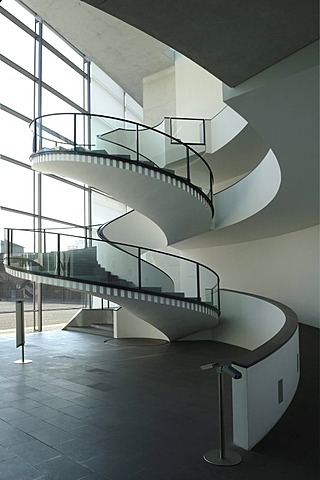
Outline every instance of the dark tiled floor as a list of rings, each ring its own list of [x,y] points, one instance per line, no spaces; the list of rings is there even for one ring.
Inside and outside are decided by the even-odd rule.
[[[19,365],[12,362],[20,357],[20,351],[15,348],[15,337],[11,335],[0,336],[0,480],[102,480],[226,480],[230,479],[249,480],[312,480],[318,478],[318,366],[318,332],[311,327],[301,326],[301,347],[302,377],[297,395],[285,415],[271,432],[250,453],[231,446],[242,454],[244,462],[234,467],[216,467],[205,462],[202,457],[205,451],[218,447],[217,409],[217,386],[214,372],[201,372],[198,366],[213,361],[233,359],[242,353],[241,349],[211,342],[190,342],[156,345],[131,345],[126,342],[104,342],[104,338],[73,332],[61,331],[27,335],[26,356],[34,361],[30,364]],[[231,444],[230,385],[225,381],[227,443]]]

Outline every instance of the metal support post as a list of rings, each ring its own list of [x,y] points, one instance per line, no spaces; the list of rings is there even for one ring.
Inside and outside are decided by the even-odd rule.
[[[17,301],[16,304],[16,347],[17,349],[20,345],[22,348],[22,358],[23,359],[14,361],[15,364],[25,364],[32,363],[32,360],[25,359],[25,354],[24,349],[25,341],[24,318],[24,306],[23,301]]]
[[[218,387],[219,409],[219,441],[220,445],[219,449],[210,450],[203,455],[204,459],[209,463],[220,466],[233,466],[239,464],[242,460],[242,456],[235,452],[225,449],[225,433],[224,418],[223,395],[223,372],[235,379],[241,379],[241,373],[232,367],[227,365],[220,365],[217,363],[214,364],[208,364],[201,367],[202,370],[210,369],[215,367],[218,375]]]

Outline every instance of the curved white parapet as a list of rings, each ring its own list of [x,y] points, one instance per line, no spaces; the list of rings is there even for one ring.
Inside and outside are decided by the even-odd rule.
[[[225,290],[221,290],[221,321],[219,326],[214,329],[214,340],[238,346],[253,351],[270,340],[284,327],[286,319],[284,312],[272,303],[264,301],[260,298],[243,293],[237,292],[230,292]]]
[[[223,228],[242,221],[254,215],[266,207],[275,197],[280,187],[281,181],[281,171],[277,160],[271,148],[265,157],[262,161],[251,173],[232,186],[214,195],[215,216],[213,223],[215,229]]]
[[[252,449],[275,425],[287,409],[295,394],[300,379],[299,340],[298,319],[294,312],[284,305],[269,299],[248,293],[221,289],[221,317],[217,326],[189,336],[180,340],[210,340],[226,343],[248,349],[248,353],[232,362],[233,366],[242,373],[242,379],[232,380],[233,436],[233,443],[246,450]]]
[[[246,368],[234,362],[233,366],[243,374],[241,380],[233,381],[232,390],[233,416],[233,442],[240,447],[249,450],[253,448],[275,425],[288,408],[295,394],[299,381],[300,374],[299,369],[299,333],[297,328],[293,336],[280,348],[272,354],[255,364]]]
[[[102,232],[109,241],[114,242],[122,242],[126,239],[129,239],[131,244],[151,248],[165,248],[167,244],[167,240],[162,230],[158,226],[157,224],[145,216],[135,210],[131,210],[131,211],[106,224],[103,229]]]
[[[221,309],[222,313],[219,325],[211,331],[211,339],[240,346],[250,350],[247,355],[231,363],[243,374],[241,380],[232,380],[233,418],[233,440],[236,445],[247,450],[251,449],[269,432],[285,412],[293,398],[297,388],[300,376],[298,319],[293,311],[280,303],[261,297],[240,292],[221,290]]]

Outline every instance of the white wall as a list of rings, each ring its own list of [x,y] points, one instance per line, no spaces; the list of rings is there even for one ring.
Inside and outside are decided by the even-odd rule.
[[[267,154],[260,164],[248,175],[234,185],[227,189],[215,194],[214,199],[215,211],[214,222],[215,228],[222,228],[239,222],[253,215],[263,209],[270,203],[277,193],[281,182],[281,175],[279,165],[275,156],[270,149]]]
[[[144,124],[151,126],[155,126],[163,121],[164,116],[176,116],[176,103],[175,80],[175,70],[173,66],[143,79],[143,95],[144,117]]]
[[[176,52],[174,66],[145,78],[143,82],[143,91],[144,123],[151,126],[154,126],[161,122],[165,116],[180,117],[211,118],[222,109],[225,105],[222,99],[222,82],[204,69],[182,55]]]
[[[188,117],[211,118],[222,109],[225,105],[222,99],[222,82],[201,67],[179,53],[176,53],[175,60],[176,103],[176,115],[180,117]]]
[[[182,253],[211,267],[220,275],[222,288],[226,288],[248,292],[268,297],[278,301],[292,308],[296,313],[300,322],[314,326],[319,327],[319,227],[315,226],[306,229],[275,237],[233,245],[190,250]]]

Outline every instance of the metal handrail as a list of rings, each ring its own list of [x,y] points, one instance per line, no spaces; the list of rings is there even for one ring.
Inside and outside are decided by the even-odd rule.
[[[38,149],[37,137],[43,138],[42,135],[42,131],[50,130],[50,134],[53,131],[47,127],[43,126],[43,119],[56,116],[73,116],[73,137],[70,142],[76,152],[78,148],[88,144],[77,144],[77,117],[83,118],[86,117],[90,120],[93,118],[99,118],[124,122],[127,124],[131,124],[135,126],[136,136],[136,148],[137,162],[139,162],[139,157],[141,154],[139,151],[139,131],[140,133],[139,127],[143,130],[150,130],[171,140],[173,139],[175,143],[184,147],[187,153],[186,157],[188,177],[187,178],[187,183],[192,185],[190,175],[190,153],[198,158],[205,166],[208,172],[209,182],[209,192],[207,196],[206,192],[202,194],[207,197],[211,206],[212,214],[213,216],[213,187],[214,179],[212,171],[206,160],[195,150],[187,144],[176,138],[174,138],[168,134],[160,131],[154,127],[150,127],[134,121],[113,116],[85,113],[73,112],[75,113],[56,113],[48,114],[36,117],[30,124],[30,127],[34,127],[33,132],[33,153],[37,153]],[[38,129],[39,127],[40,135],[38,135]],[[63,140],[67,140],[65,136]]]
[[[212,269],[194,260],[189,259],[170,253],[164,252],[154,249],[144,247],[140,247],[136,245],[117,242],[112,242],[107,239],[107,243],[111,246],[121,250],[125,253],[136,258],[138,263],[138,269],[141,269],[141,262],[145,262],[157,269],[162,271],[166,276],[167,273],[141,257],[142,252],[153,252],[161,256],[175,258],[194,266],[196,273],[196,279],[197,283],[196,287],[197,295],[197,300],[193,300],[186,298],[186,300],[195,303],[201,303],[207,305],[209,303],[201,301],[200,289],[201,291],[200,278],[200,269],[203,268],[216,278],[216,285],[209,287],[210,291],[217,290],[217,307],[213,306],[220,314],[220,279],[218,274]],[[15,231],[22,232],[29,232],[33,234],[38,233],[43,234],[42,242],[45,244],[45,236],[49,234],[57,236],[57,242],[58,248],[57,252],[50,252],[53,253],[57,253],[57,259],[58,271],[53,276],[61,276],[60,263],[61,251],[60,246],[62,237],[74,238],[89,241],[102,242],[106,243],[105,240],[84,236],[49,232],[45,229],[17,229],[7,228],[7,248],[6,257],[7,265],[11,267],[11,260],[14,259],[23,258],[24,253],[18,254],[12,252],[13,238],[13,234]],[[160,296],[176,298],[178,297],[173,292],[158,293]],[[143,292],[148,292],[139,281],[139,286],[130,288],[130,289]],[[123,247],[138,249],[138,256],[125,251]],[[43,269],[41,272],[37,271],[37,273],[44,274]],[[128,289],[125,286],[120,288]],[[93,281],[89,281],[89,283],[94,283]],[[48,272],[49,276],[53,275]],[[42,252],[45,254],[48,252]]]

